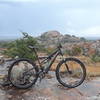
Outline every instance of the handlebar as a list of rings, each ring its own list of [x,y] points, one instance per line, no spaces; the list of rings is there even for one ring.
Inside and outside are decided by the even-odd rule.
[[[58,48],[62,48],[61,42],[60,44],[59,42]]]

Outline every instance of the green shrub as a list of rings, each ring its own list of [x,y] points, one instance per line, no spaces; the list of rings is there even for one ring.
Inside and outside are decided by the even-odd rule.
[[[15,58],[16,56],[20,58],[24,58],[35,59],[35,55],[34,54],[30,48],[27,46],[32,45],[33,46],[37,44],[37,43],[36,39],[30,36],[26,33],[23,33],[24,37],[20,39],[18,39],[9,43],[7,47],[7,50],[3,53],[6,55],[12,58]]]
[[[72,50],[72,55],[76,56],[81,54],[82,53],[82,49],[79,47],[74,47]]]
[[[74,47],[70,50],[66,50],[66,54],[70,55],[71,56],[77,56],[81,55],[82,51],[81,47]]]
[[[45,49],[45,51],[48,55],[52,53],[54,50],[54,48],[49,47]]]
[[[96,55],[93,55],[91,59],[92,59],[92,61],[96,62],[100,62],[100,56],[99,56],[95,54]]]
[[[72,54],[71,50],[64,50],[64,54],[67,55],[72,55]]]

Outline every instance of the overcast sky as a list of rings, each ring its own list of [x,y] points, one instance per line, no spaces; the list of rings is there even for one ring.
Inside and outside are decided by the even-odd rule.
[[[63,34],[72,34],[77,36],[90,37],[100,37],[100,0],[0,0],[0,38],[13,38],[20,37],[21,35],[20,30],[27,32],[33,35],[33,36],[37,36],[44,32],[51,30],[57,30]]]

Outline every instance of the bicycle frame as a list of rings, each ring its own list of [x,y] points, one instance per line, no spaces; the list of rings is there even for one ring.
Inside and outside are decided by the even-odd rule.
[[[51,67],[58,55],[61,55],[62,57],[62,59],[57,66],[56,71],[55,69],[56,75],[56,77],[59,83],[66,87],[71,88],[77,87],[78,86],[82,84],[85,79],[86,75],[86,70],[84,65],[81,61],[76,58],[65,58],[64,59],[63,54],[61,50],[62,46],[60,45],[59,45],[56,50],[47,57],[45,57],[40,63],[40,60],[37,54],[36,50],[37,49],[33,46],[28,47],[33,50],[35,52],[37,59],[37,61],[36,62],[32,62],[30,59],[24,58],[17,60],[12,64],[8,71],[8,79],[11,83],[13,85],[16,87],[25,89],[32,86],[32,84],[33,86],[39,77],[40,81],[40,83],[43,78],[44,78],[46,73],[48,73],[48,71],[49,71]],[[29,65],[30,64],[32,68],[31,67],[28,71],[28,67],[26,66],[25,70],[23,70],[24,69],[22,65],[22,69],[23,71],[22,72],[21,70],[22,74],[19,73],[18,77],[12,77],[14,73],[12,73],[12,71],[15,64],[15,69],[16,67],[16,63],[18,66],[20,62],[25,61],[28,63],[23,65]],[[79,68],[77,68],[76,67],[71,70],[71,68],[69,69],[70,66],[67,65],[69,65],[68,61],[73,61],[77,63],[81,69],[82,73],[81,77],[80,77],[79,73],[80,74]],[[67,74],[71,75],[71,77],[68,77],[68,80],[67,85],[65,81],[61,79],[61,78],[65,79],[66,75],[69,75]],[[60,67],[64,64],[66,65],[63,67],[66,67],[67,71],[65,69],[64,69],[65,71],[64,72],[59,70],[62,68]],[[75,81],[73,82],[72,79],[78,79],[77,81]],[[14,78],[17,78],[18,80],[18,82],[14,79]],[[44,67],[48,64],[46,63],[49,63],[47,67]],[[33,74],[34,76],[31,79],[31,77]],[[71,78],[71,82],[70,80],[69,82],[69,78]],[[73,72],[75,72],[75,73],[74,75]],[[75,69],[75,71],[72,70]],[[31,72],[30,72],[31,70],[33,71]],[[77,74],[76,72],[78,72],[78,74]],[[63,75],[63,77],[61,77],[62,75]],[[74,84],[73,84],[74,82],[76,83]],[[79,75],[79,77],[77,76],[78,75]],[[78,69],[78,71],[76,70]],[[65,72],[65,74],[64,76],[64,74]],[[13,78],[14,80],[13,82]],[[33,70],[34,69],[34,72]],[[20,75],[22,76],[19,76]],[[79,79],[78,78],[81,78]]]
[[[61,49],[58,47],[56,50],[47,57],[45,59],[44,58],[42,62],[40,62],[39,58],[35,49],[34,50],[34,51],[36,55],[39,66],[42,72],[47,73],[49,72],[47,71],[49,71],[51,67],[58,55],[61,55],[63,58],[63,55]],[[48,60],[52,60],[49,62],[51,62],[48,67],[44,69],[45,68],[41,65],[44,64],[45,60],[47,64]],[[52,58],[53,56],[53,60]]]

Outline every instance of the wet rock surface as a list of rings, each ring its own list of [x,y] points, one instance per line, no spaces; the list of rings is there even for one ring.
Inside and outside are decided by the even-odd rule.
[[[11,86],[3,87],[0,88],[0,100],[100,100],[100,78],[96,78],[92,80],[87,82],[85,81],[82,85],[78,87],[73,89],[69,89],[62,86],[58,83],[55,77],[54,77],[50,79],[48,79],[47,77],[40,82],[42,83],[37,82],[36,85],[29,89],[21,90],[23,89],[16,89],[16,88]],[[54,76],[54,73],[52,73],[52,76]]]
[[[34,86],[29,89],[21,90],[23,89],[18,89],[12,86],[0,87],[0,100],[100,100],[100,79],[99,77],[88,81],[84,81],[84,83],[78,87],[77,88],[69,89],[64,87],[57,82],[56,77],[54,72],[49,72],[49,76],[48,74],[41,82],[40,84],[38,80],[36,84],[34,85],[36,86]],[[4,72],[2,71],[0,71],[1,74],[4,74]]]

